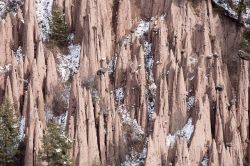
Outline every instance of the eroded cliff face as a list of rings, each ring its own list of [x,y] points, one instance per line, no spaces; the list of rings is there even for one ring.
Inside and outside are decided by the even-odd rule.
[[[140,0],[83,0],[79,1],[69,0],[23,0],[18,5],[17,10],[6,13],[0,23],[0,99],[7,98],[12,102],[15,107],[16,115],[21,118],[25,128],[25,152],[24,165],[47,165],[39,161],[37,154],[41,148],[43,131],[46,127],[46,120],[51,116],[56,117],[65,127],[66,132],[74,142],[71,155],[77,166],[98,164],[103,165],[145,165],[149,166],[160,165],[223,165],[249,165],[249,123],[248,112],[249,100],[248,96],[249,78],[248,61],[240,60],[237,55],[243,27],[213,9],[211,0]],[[51,10],[57,6],[65,12],[65,18],[69,26],[69,35],[68,48],[61,48],[49,45],[49,22]]]

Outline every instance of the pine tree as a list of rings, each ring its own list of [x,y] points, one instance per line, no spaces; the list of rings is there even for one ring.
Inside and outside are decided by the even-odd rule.
[[[61,45],[65,45],[67,40],[67,30],[68,28],[63,16],[62,11],[61,13],[60,9],[57,8],[53,10],[52,15],[52,20],[50,24],[51,28],[51,40],[56,44]]]
[[[72,147],[72,143],[65,135],[62,127],[59,123],[54,120],[49,120],[48,123],[48,127],[46,132],[44,136],[42,141],[43,143],[43,151],[41,151],[39,152],[39,156],[42,160],[47,162],[49,166],[69,166],[73,165],[68,153],[68,152]]]
[[[242,17],[243,13],[247,12],[246,11],[246,7],[245,0],[240,0],[236,10],[237,10],[238,18],[239,23],[242,23]]]
[[[18,124],[16,119],[14,116],[13,107],[9,101],[8,100],[4,100],[0,107],[0,165],[3,166],[8,166],[15,165],[15,155],[17,154],[18,150],[19,141],[18,132]]]

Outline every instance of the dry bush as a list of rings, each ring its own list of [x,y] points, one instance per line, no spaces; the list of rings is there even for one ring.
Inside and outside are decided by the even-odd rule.
[[[68,107],[69,95],[69,90],[67,89],[62,85],[57,85],[59,86],[55,87],[54,92],[54,96],[52,104],[52,109],[55,116],[58,116],[66,112]]]

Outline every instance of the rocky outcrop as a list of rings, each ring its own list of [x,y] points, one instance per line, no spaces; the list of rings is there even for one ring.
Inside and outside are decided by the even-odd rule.
[[[249,99],[248,95],[249,82],[248,78],[249,54],[238,49],[244,28],[213,8],[212,1],[167,1],[161,0],[123,1],[117,0],[95,1],[89,0],[76,2],[71,0],[57,0],[53,1],[53,9],[59,7],[64,12],[69,32],[68,48],[59,46],[51,43],[49,38],[44,38],[49,18],[45,17],[41,20],[41,10],[50,11],[48,6],[41,6],[38,1],[26,0],[18,8],[16,13],[11,12],[0,20],[0,31],[2,35],[0,39],[0,101],[7,97],[14,106],[16,116],[25,118],[25,144],[24,165],[46,165],[37,156],[42,147],[41,141],[48,117],[51,112],[55,117],[67,113],[67,118],[65,124],[65,130],[74,145],[69,154],[77,165],[163,165],[249,165],[249,117],[248,113]],[[49,5],[51,0],[42,0]],[[58,98],[62,103],[57,104]]]

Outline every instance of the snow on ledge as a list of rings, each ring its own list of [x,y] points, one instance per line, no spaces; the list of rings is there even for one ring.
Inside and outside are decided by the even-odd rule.
[[[205,155],[202,160],[201,162],[201,166],[208,166],[209,160],[208,156],[206,155]]]
[[[21,59],[23,59],[24,56],[23,51],[21,46],[19,46],[17,50],[15,52],[15,54],[14,52],[17,62],[19,63]]]
[[[75,44],[70,44],[68,47],[68,51],[69,53],[65,55],[58,55],[57,59],[59,63],[57,65],[57,69],[61,78],[62,81],[64,82],[68,81],[71,75],[78,72],[80,64],[80,60],[81,46],[79,44],[73,45]]]
[[[50,27],[50,23],[52,15],[52,12],[53,0],[36,0],[35,2],[36,10],[36,14],[38,25],[40,32],[40,36],[44,42],[46,40],[49,38],[50,31],[51,33]]]
[[[131,130],[132,140],[141,140],[142,136],[145,134],[141,127],[137,122],[136,119],[131,118],[130,114],[126,110],[124,105],[120,105],[117,109],[118,113],[121,115],[121,119],[123,123],[124,124],[125,124],[131,127]]]
[[[11,14],[15,15],[19,7],[22,3],[22,0],[0,0],[0,20],[5,18],[7,14],[7,13],[11,13]]]
[[[230,17],[235,18],[233,19],[238,20],[238,15],[236,11],[230,7],[228,3],[226,2],[228,1],[222,0],[213,0],[214,3],[219,6],[225,9],[227,13],[224,14],[227,15]],[[243,13],[242,18],[243,18],[245,27],[250,28],[250,26],[249,21],[247,21],[250,17],[250,10],[247,6],[246,9],[247,10]],[[233,4],[236,6],[238,5],[240,1],[238,0],[233,0]]]
[[[187,98],[187,111],[189,111],[193,108],[195,101],[195,96],[191,96]]]
[[[25,135],[25,118],[23,117],[21,117],[19,123],[19,138],[20,140],[24,139]]]
[[[0,75],[2,73],[6,73],[12,70],[12,66],[13,68],[12,64],[7,64],[3,66],[0,66]]]
[[[150,23],[149,21],[141,20],[140,20],[139,24],[137,26],[134,30],[134,34],[137,38],[141,38],[143,34],[149,31]],[[123,40],[122,45],[129,45],[132,41],[132,35],[131,33],[127,35]]]
[[[3,17],[6,11],[7,4],[5,2],[1,1],[0,2],[0,18]]]
[[[175,145],[176,139],[177,136],[187,141],[189,141],[191,137],[194,130],[194,125],[192,123],[192,118],[189,118],[187,122],[184,127],[180,130],[179,130],[175,133],[173,135],[169,134],[167,137],[166,142],[167,146],[169,146],[173,147],[174,143]]]
[[[144,147],[143,151],[140,153],[138,153],[134,151],[130,152],[130,154],[128,155],[126,155],[126,161],[123,162],[123,164],[122,162],[120,166],[139,166],[144,163],[145,158],[146,160],[147,152],[147,148]]]
[[[146,41],[144,43],[144,52],[145,64],[146,70],[148,74],[149,80],[154,82],[153,69],[153,67],[154,61],[152,53],[152,43],[150,43]]]
[[[121,104],[123,102],[124,98],[124,92],[122,87],[118,88],[115,90],[115,95],[116,101],[119,103],[117,104]]]
[[[237,13],[230,7],[228,3],[227,3],[222,0],[213,0],[213,2],[217,4],[219,6],[223,8],[228,12],[229,16],[233,17],[233,18],[237,19]]]
[[[141,20],[135,30],[135,36],[137,37],[141,37],[145,32],[149,31],[149,22],[142,20]]]

